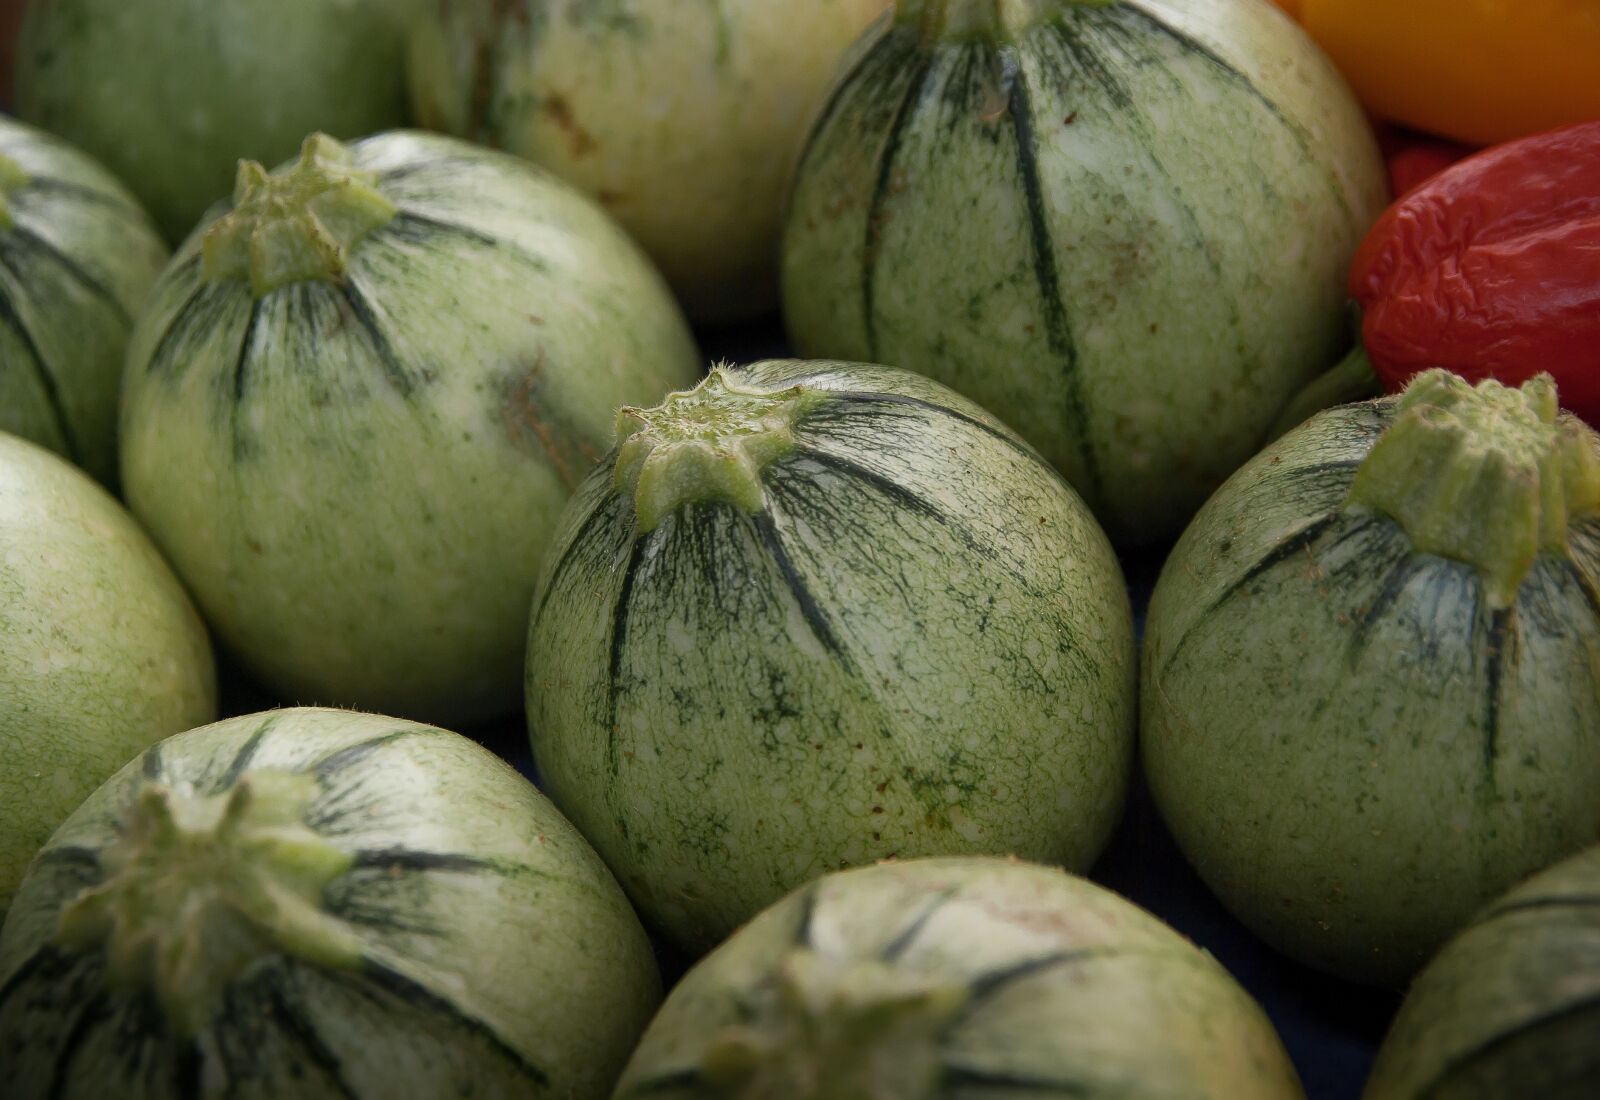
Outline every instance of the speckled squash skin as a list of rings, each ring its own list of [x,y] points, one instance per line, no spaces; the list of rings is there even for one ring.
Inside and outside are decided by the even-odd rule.
[[[374,187],[399,213],[349,250],[348,270],[339,278],[301,280],[256,297],[248,280],[204,278],[204,228],[183,245],[158,285],[131,341],[123,416],[123,470],[128,501],[168,554],[223,640],[282,698],[462,722],[516,709],[530,597],[544,547],[571,490],[610,445],[616,405],[652,400],[698,376],[698,357],[685,322],[655,270],[601,209],[524,161],[438,136],[396,131],[349,146],[356,170],[375,174]]]
[[[1279,408],[1344,350],[1345,267],[1386,200],[1383,168],[1366,121],[1337,73],[1299,28],[1263,0],[1014,0],[913,0],[841,83],[813,132],[797,172],[783,240],[783,305],[790,332],[804,355],[890,363],[927,374],[993,410],[1065,473],[1118,543],[1152,542],[1176,534],[1207,496],[1262,444]]]
[[[1600,1075],[1600,911],[1600,848],[1589,850],[1539,874],[1490,905],[1431,962],[1414,983],[1384,1043],[1364,1094],[1365,1100],[1483,1100],[1500,1097],[1539,1097],[1545,1100],[1589,1100]]]
[[[693,969],[673,991],[628,1065],[615,1100],[777,1096],[800,1100],[850,1096],[862,1100],[984,1100],[998,1096],[1177,1097],[1283,1100],[1304,1096],[1294,1070],[1264,1013],[1214,960],[1152,916],[1098,886],[1053,869],[1000,859],[944,859],[885,864],[830,875],[774,904]],[[729,1085],[728,1047],[743,1048],[767,1074]],[[847,1089],[845,1074],[874,1058],[880,1063]],[[772,1072],[780,1058],[789,1062],[781,1091]],[[793,999],[795,973],[804,974],[803,1003]],[[896,1072],[922,1062],[915,1082]]]
[[[849,45],[890,6],[887,0],[575,0],[428,0],[412,37],[410,79],[413,104],[421,124],[526,155],[596,197],[653,256],[692,316],[709,322],[755,315],[776,305],[778,240],[785,187],[804,136]]]
[[[129,515],[105,491],[55,454],[0,432],[0,917],[4,914],[29,861],[69,813],[105,779],[153,742],[216,717],[215,670],[205,628],[171,571]]]
[[[821,873],[893,855],[1010,854],[1086,869],[1117,822],[1131,766],[1135,665],[1127,594],[1111,547],[1079,499],[1029,447],[977,406],[910,372],[851,364],[787,360],[716,373],[697,393],[718,383],[800,405],[791,448],[762,469],[747,508],[690,491],[653,526],[641,524],[634,496],[618,490],[614,457],[581,486],[567,510],[535,598],[528,653],[527,710],[534,751],[546,788],[606,859],[645,915],[690,949],[705,950],[774,899]]]
[[[116,410],[124,353],[134,316],[167,260],[167,249],[131,194],[99,164],[62,141],[10,119],[0,117],[0,428],[61,453],[110,486],[116,479]]]
[[[0,938],[0,1058],[9,1067],[8,1096],[21,1100],[62,1095],[105,1099],[210,1096],[391,1099],[398,1096],[602,1100],[661,997],[660,980],[647,938],[614,880],[580,836],[533,787],[487,750],[444,730],[383,717],[331,710],[299,709],[244,716],[182,734],[154,747],[100,788],[59,830],[34,865]],[[283,944],[289,932],[264,924],[201,1028],[182,1036],[143,988],[106,988],[106,952],[60,945],[69,905],[105,880],[103,864],[140,792],[155,784],[181,798],[226,794],[267,774],[301,778],[315,794],[300,822],[349,862],[314,901],[328,933],[348,940],[347,960],[318,962]],[[199,936],[215,933],[224,915],[198,918]]]
[[[1600,600],[1600,515],[1573,517],[1565,553],[1540,553],[1506,609],[1492,609],[1479,570],[1463,561],[1416,552],[1405,530],[1387,516],[1344,509],[1357,469],[1395,418],[1395,399],[1330,409],[1270,446],[1235,475],[1202,510],[1168,559],[1150,605],[1142,659],[1142,757],[1155,800],[1189,859],[1227,905],[1270,944],[1305,962],[1355,980],[1400,985],[1483,905],[1525,876],[1600,838]],[[1485,537],[1511,515],[1478,525]]]
[[[140,0],[31,0],[17,46],[16,110],[21,117],[68,139],[106,164],[142,201],[170,241],[180,242],[210,206],[229,195],[239,158],[275,163],[291,156],[307,133],[318,130],[351,139],[404,124],[403,33],[415,0]]]

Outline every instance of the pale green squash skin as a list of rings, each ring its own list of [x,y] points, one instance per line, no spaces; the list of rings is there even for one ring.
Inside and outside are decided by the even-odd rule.
[[[169,739],[134,761],[90,797],[52,838],[19,894],[0,941],[0,1060],[11,1068],[7,1095],[22,1100],[45,1096],[59,1072],[65,1094],[119,1099],[177,1096],[195,1046],[200,1084],[185,1095],[261,1098],[540,1097],[603,1100],[661,996],[660,979],[647,938],[616,883],[581,837],[532,786],[490,752],[448,731],[373,715],[299,708],[240,717]],[[240,975],[210,1023],[188,1043],[174,1037],[161,1012],[132,991],[103,992],[101,954],[53,947],[61,909],[101,875],[98,861],[137,791],[148,781],[202,793],[228,789],[241,777],[268,770],[315,775],[321,791],[309,809],[307,823],[358,862],[324,892],[328,912],[360,938],[360,964],[347,968],[318,965],[283,950],[268,950]]]
[[[993,410],[1066,474],[1118,543],[1152,542],[1175,534],[1218,484],[1260,447],[1280,406],[1345,350],[1345,268],[1387,199],[1382,166],[1368,126],[1338,74],[1290,19],[1260,0],[1128,0],[1107,5],[1041,0],[996,6],[986,0],[917,0],[844,79],[814,130],[796,177],[783,240],[783,305],[791,336],[806,355],[891,363],[929,375]],[[1001,19],[998,30],[951,29],[926,43],[918,20],[944,4],[950,19]]]
[[[1331,409],[1278,441],[1239,471],[1208,503],[1174,549],[1154,593],[1146,626],[1142,683],[1142,757],[1155,800],[1187,856],[1226,904],[1268,943],[1309,964],[1361,981],[1400,985],[1480,908],[1518,879],[1600,838],[1600,620],[1591,597],[1600,576],[1600,516],[1584,516],[1569,526],[1570,554],[1539,556],[1506,615],[1499,645],[1479,574],[1467,563],[1417,553],[1392,519],[1340,512],[1358,464],[1392,420],[1392,400]]]
[[[698,355],[681,314],[644,256],[596,206],[525,162],[442,137],[397,131],[350,147],[401,214],[355,246],[344,283],[311,280],[283,287],[255,302],[248,281],[201,282],[201,232],[184,244],[158,286],[132,337],[123,408],[123,469],[128,503],[165,549],[220,636],[279,697],[303,703],[338,703],[407,716],[466,721],[516,709],[528,606],[543,550],[571,489],[610,445],[616,405],[652,401],[697,377]]]
[[[1365,1100],[1474,1100],[1522,1095],[1547,1100],[1588,1100],[1600,1075],[1600,952],[1600,850],[1593,848],[1537,875],[1488,907],[1440,953],[1416,979],[1383,1045],[1364,1094]]]
[[[105,163],[143,202],[169,241],[180,242],[210,205],[229,196],[239,158],[271,164],[292,156],[306,134],[318,129],[349,140],[404,124],[403,33],[415,0],[138,0],[31,0],[20,34],[17,52],[16,106],[19,116],[68,139]]]
[[[0,917],[4,914],[29,861],[54,830],[95,787],[151,743],[216,717],[215,668],[205,628],[168,566],[129,515],[105,491],[55,454],[0,432]]]
[[[1100,887],[1053,869],[1000,859],[948,858],[885,864],[838,873],[803,887],[768,909],[687,974],[669,997],[629,1063],[615,1100],[688,1100],[745,1095],[712,1087],[702,1070],[709,1048],[751,1018],[744,1010],[778,979],[781,965],[797,952],[812,952],[838,968],[882,962],[907,978],[971,992],[953,1026],[934,1039],[943,1074],[933,1090],[860,1095],[857,1100],[981,1100],[1010,1095],[1086,1097],[1212,1097],[1233,1100],[1288,1100],[1304,1096],[1291,1063],[1266,1016],[1218,963],[1155,918]],[[840,1052],[810,1047],[823,1072]]]
[[[1128,597],[1111,547],[1078,498],[1034,452],[980,408],[926,379],[886,367],[778,360],[728,372],[741,385],[775,393],[797,385],[823,399],[794,429],[798,448],[763,471],[764,510],[751,514],[724,502],[687,503],[646,534],[637,534],[633,498],[616,490],[610,459],[574,495],[537,591],[528,645],[527,712],[534,750],[545,787],[606,859],[645,916],[691,950],[704,950],[782,894],[821,873],[894,855],[1012,854],[1086,869],[1119,818],[1132,761],[1135,662]]]
[[[693,318],[711,321],[753,316],[776,305],[778,240],[785,187],[805,134],[850,44],[889,6],[889,0],[806,0],[802,12],[789,0],[430,0],[411,37],[411,96],[420,124],[525,155],[597,198],[654,257]]]
[[[7,118],[0,118],[0,156],[21,174],[0,185],[0,419],[0,428],[65,455],[106,485],[115,485],[117,398],[127,340],[137,311],[168,258],[167,248],[131,194],[98,163],[58,139]]]

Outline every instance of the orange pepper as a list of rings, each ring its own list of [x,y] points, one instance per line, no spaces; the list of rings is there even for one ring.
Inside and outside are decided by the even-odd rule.
[[[1272,0],[1276,5],[1281,8],[1294,18],[1299,19],[1304,0]]]
[[[1340,68],[1366,106],[1378,115],[1471,144],[1492,144],[1576,122],[1600,119],[1600,0],[1279,0],[1280,5],[1293,13]]]

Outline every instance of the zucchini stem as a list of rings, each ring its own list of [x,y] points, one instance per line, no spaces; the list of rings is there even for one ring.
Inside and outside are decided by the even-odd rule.
[[[1397,400],[1395,418],[1357,470],[1345,504],[1346,510],[1376,512],[1393,518],[1407,534],[1416,551],[1465,562],[1478,568],[1490,609],[1511,607],[1524,578],[1540,554],[1567,554],[1569,525],[1575,518],[1600,511],[1600,439],[1580,421],[1560,413],[1555,383],[1542,374],[1515,388],[1488,379],[1475,385],[1448,371],[1437,369],[1420,374]]]
[[[304,824],[304,817],[319,789],[315,777],[276,771],[249,773],[221,795],[196,795],[148,782],[139,790],[122,831],[104,856],[105,881],[84,891],[61,912],[57,944],[70,951],[104,950],[110,985],[149,991],[161,1006],[174,1033],[189,1038],[205,1028],[220,1006],[227,987],[263,956],[285,952],[326,967],[355,967],[361,960],[360,942],[349,928],[325,910],[324,890],[351,867],[354,859]]]
[[[234,209],[214,223],[202,238],[202,275],[210,282],[247,278],[257,299],[286,285],[311,280],[342,282],[352,253],[363,239],[392,220],[399,210],[377,187],[376,174],[355,168],[351,153],[344,145],[320,133],[306,138],[298,161],[290,168],[269,174],[259,162],[240,161],[234,196]]]

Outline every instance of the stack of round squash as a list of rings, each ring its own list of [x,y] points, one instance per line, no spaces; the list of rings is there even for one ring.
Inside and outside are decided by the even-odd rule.
[[[1265,0],[300,0],[266,10],[246,0],[37,0],[20,33],[16,121],[0,121],[0,1070],[7,1097],[566,1097],[572,1100],[992,1100],[1004,1096],[1304,1098],[1293,1059],[1252,994],[1174,928],[1079,875],[1152,865],[1123,812],[1155,813],[1220,904],[1275,951],[1346,980],[1413,990],[1379,1059],[1369,1099],[1593,1092],[1593,862],[1600,821],[1600,436],[1563,412],[1548,376],[1513,387],[1430,371],[1395,397],[1327,410],[1274,441],[1286,409],[1350,349],[1346,271],[1388,197],[1373,128],[1320,48]],[[1173,538],[1138,633],[1142,585]]]

